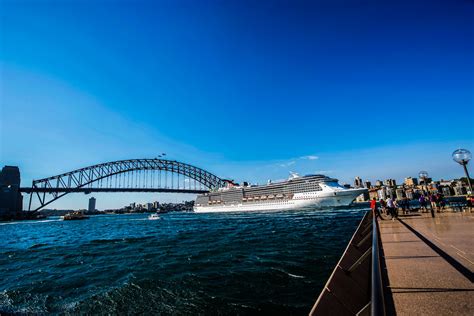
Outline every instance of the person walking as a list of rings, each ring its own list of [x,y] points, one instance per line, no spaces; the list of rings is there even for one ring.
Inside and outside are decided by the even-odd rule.
[[[424,214],[425,211],[426,213],[427,211],[427,202],[425,197],[423,194],[419,197],[420,208]]]
[[[439,212],[443,212],[444,210],[444,208],[446,204],[444,198],[444,196],[440,193],[438,193],[437,196],[437,204],[439,208]]]
[[[433,218],[435,217],[436,205],[436,196],[433,194],[432,193],[429,197],[429,199],[431,206],[431,214]]]
[[[379,210],[377,206],[377,202],[375,196],[370,202],[370,208],[372,209],[373,215],[373,216],[381,218],[383,221],[383,218],[382,218]]]
[[[395,204],[393,200],[389,197],[386,202],[387,208],[390,215],[392,216],[392,220],[394,220],[396,216]]]
[[[386,204],[385,200],[381,198],[379,201],[383,213],[388,215]]]

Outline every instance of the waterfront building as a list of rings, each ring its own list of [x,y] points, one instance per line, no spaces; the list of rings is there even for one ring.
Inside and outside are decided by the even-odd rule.
[[[405,197],[405,193],[403,188],[397,188],[395,191],[397,200],[400,200],[404,198]]]
[[[159,209],[159,205],[160,206],[158,201],[154,201],[153,204],[153,208],[155,209]]]
[[[452,189],[454,189],[455,195],[463,195],[467,194],[467,191],[465,187],[461,186],[456,186]]]
[[[378,199],[380,200],[381,199],[385,200],[387,197],[386,191],[383,186],[381,189],[377,190]]]
[[[96,208],[96,199],[93,197],[92,196],[89,200],[88,209],[88,213],[94,213]]]
[[[404,179],[404,184],[410,187],[414,187],[418,185],[418,181],[417,178],[408,177]]]
[[[442,194],[445,196],[451,196],[452,194],[452,192],[451,187],[447,186],[445,186],[441,188]]]
[[[396,185],[396,181],[393,179],[386,179],[384,182],[385,185],[391,187],[395,187]]]
[[[431,178],[425,177],[427,178],[420,178],[418,182],[421,185],[426,185],[432,182],[432,178]]]
[[[136,203],[130,203],[130,206],[131,210],[134,210],[136,206]]]
[[[357,195],[356,201],[359,202],[364,202],[369,200],[369,192],[367,191],[363,193],[358,196]]]
[[[375,188],[371,188],[370,190],[369,188],[369,199],[372,200],[374,198],[379,199],[378,191],[379,190]]]
[[[153,203],[147,203],[146,206],[147,211],[151,211],[153,208]]]

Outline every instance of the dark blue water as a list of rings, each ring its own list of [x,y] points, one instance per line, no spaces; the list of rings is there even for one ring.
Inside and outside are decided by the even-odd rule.
[[[363,214],[362,210],[315,211],[215,214],[172,213],[162,215],[162,220],[149,221],[146,214],[97,216],[81,221],[62,221],[58,219],[4,223],[0,223],[0,312],[63,313],[102,313],[221,314],[254,314],[258,313],[307,314],[348,242]]]

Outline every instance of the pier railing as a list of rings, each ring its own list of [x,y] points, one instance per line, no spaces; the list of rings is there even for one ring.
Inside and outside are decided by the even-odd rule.
[[[371,276],[371,315],[381,316],[385,316],[384,290],[383,285],[381,269],[380,242],[380,232],[378,223],[376,215],[374,211],[372,211],[372,253]]]
[[[381,269],[380,238],[378,222],[374,213],[369,211],[364,216],[324,288],[310,312],[310,315],[368,315],[385,316],[384,291]]]

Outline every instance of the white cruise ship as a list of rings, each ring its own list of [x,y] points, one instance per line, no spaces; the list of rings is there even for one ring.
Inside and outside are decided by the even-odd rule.
[[[322,175],[310,175],[302,176],[292,173],[290,177],[287,181],[272,183],[265,185],[236,185],[232,182],[228,181],[228,186],[215,191],[198,196],[195,202],[194,209],[195,212],[224,212],[247,211],[282,210],[344,206],[351,204],[357,196],[367,191],[365,188],[349,189],[338,184],[338,180]]]

